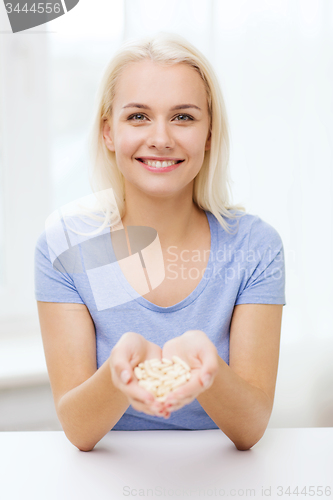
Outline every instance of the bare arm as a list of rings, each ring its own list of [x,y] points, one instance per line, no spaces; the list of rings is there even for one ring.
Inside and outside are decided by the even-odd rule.
[[[282,313],[282,305],[250,304],[243,304],[235,306],[230,329],[230,353],[229,366],[218,356],[218,363],[219,367],[218,372],[211,387],[199,395],[197,399],[207,413],[219,427],[234,443],[238,450],[246,450],[252,447],[263,435],[267,427],[273,406],[278,365],[280,336]]]
[[[112,384],[111,369],[109,358],[97,371],[96,358],[96,351],[95,328],[87,307],[81,304],[38,302],[38,311],[47,366],[57,414],[65,434],[72,443],[82,451],[90,451],[107,432],[111,430],[129,406],[128,398]]]

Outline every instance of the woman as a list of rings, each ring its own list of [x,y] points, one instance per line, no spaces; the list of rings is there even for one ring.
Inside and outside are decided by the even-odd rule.
[[[93,188],[103,194],[103,220],[99,236],[85,240],[74,235],[87,234],[88,219],[98,218],[95,210],[85,218],[70,218],[75,228],[58,224],[41,235],[36,246],[36,296],[47,366],[58,417],[69,440],[81,450],[90,451],[109,430],[186,429],[220,428],[240,450],[247,450],[261,438],[266,428],[272,411],[278,363],[282,308],[285,303],[283,245],[276,230],[257,216],[246,214],[242,207],[231,206],[228,199],[228,128],[223,98],[214,72],[205,57],[183,38],[175,35],[162,34],[155,37],[125,44],[111,61],[102,81],[93,133],[94,157]],[[165,402],[159,402],[137,382],[132,369],[145,359],[170,358],[176,354],[190,365],[193,374],[188,382],[168,395]],[[144,257],[144,245],[134,228],[149,229],[156,235],[153,258]],[[136,265],[134,274],[145,276],[147,287],[141,286],[133,273],[133,261]],[[160,261],[164,266],[161,279]]]

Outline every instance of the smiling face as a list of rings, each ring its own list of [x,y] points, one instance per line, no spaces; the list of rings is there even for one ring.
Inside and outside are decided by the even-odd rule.
[[[116,86],[112,115],[104,125],[103,133],[106,147],[115,153],[117,164],[125,179],[125,192],[141,191],[147,195],[169,197],[187,194],[192,197],[193,181],[200,170],[204,159],[205,150],[210,148],[209,130],[210,122],[205,86],[197,71],[183,63],[167,66],[160,66],[148,60],[129,64],[123,71]],[[154,163],[150,167],[143,164],[156,158],[162,160],[183,160],[174,167],[164,169],[166,164],[161,163],[161,168],[154,168]]]

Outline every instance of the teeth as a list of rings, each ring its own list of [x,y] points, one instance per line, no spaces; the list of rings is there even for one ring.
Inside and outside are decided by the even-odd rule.
[[[148,166],[152,166],[156,168],[164,168],[175,164],[178,161],[161,161],[163,162],[157,161],[153,161],[147,160],[143,162]]]

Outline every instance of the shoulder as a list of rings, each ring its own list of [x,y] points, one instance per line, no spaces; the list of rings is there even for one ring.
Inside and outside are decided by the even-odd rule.
[[[76,214],[68,216],[61,215],[60,211],[56,210],[45,220],[45,227],[39,236],[36,243],[36,249],[43,250],[47,250],[55,255],[59,255],[70,248],[75,246],[96,236],[110,232],[109,226],[99,231],[99,229],[102,225],[102,218],[97,214],[88,215]]]
[[[64,219],[59,215],[58,211],[54,211],[46,220],[44,229],[39,236],[36,243],[36,255],[42,254],[53,262],[57,256],[68,250],[69,244],[64,223]]]
[[[269,223],[261,218],[257,215],[251,215],[249,222],[249,246],[265,247],[269,246],[270,247],[277,251],[283,247],[282,239],[278,231]]]
[[[230,209],[230,213],[235,216],[235,219],[231,219],[231,224],[238,228],[237,234],[239,238],[244,240],[247,239],[250,245],[256,245],[267,244],[278,247],[282,247],[282,240],[277,230],[269,223],[257,215]]]

